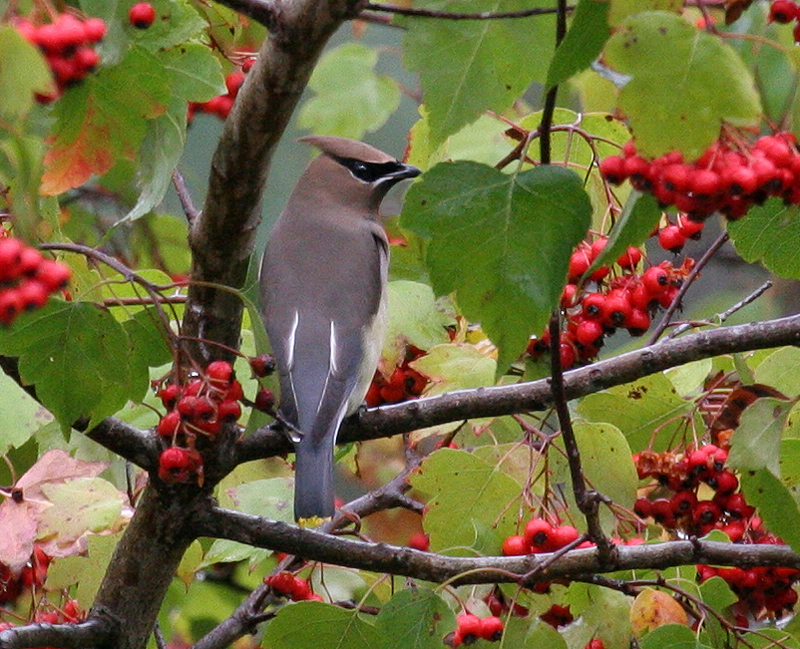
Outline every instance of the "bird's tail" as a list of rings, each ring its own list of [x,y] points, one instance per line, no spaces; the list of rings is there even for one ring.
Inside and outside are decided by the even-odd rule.
[[[295,484],[294,507],[295,519],[300,522],[307,519],[323,519],[332,517],[335,509],[334,502],[333,477],[333,445],[326,440],[315,440],[309,436],[296,445]]]

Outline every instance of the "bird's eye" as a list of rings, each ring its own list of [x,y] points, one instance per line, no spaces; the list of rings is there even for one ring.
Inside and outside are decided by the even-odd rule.
[[[355,161],[353,164],[353,170],[357,175],[365,173],[367,170],[367,165],[360,161]]]

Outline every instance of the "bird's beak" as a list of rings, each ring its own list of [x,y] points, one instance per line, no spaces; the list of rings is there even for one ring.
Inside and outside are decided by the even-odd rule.
[[[417,177],[423,172],[419,169],[409,164],[401,163],[397,170],[386,176],[386,178],[390,178],[395,181],[399,181],[404,179]]]

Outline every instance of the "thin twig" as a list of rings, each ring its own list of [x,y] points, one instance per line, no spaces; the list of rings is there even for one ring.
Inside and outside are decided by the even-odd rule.
[[[540,15],[546,15],[560,12],[560,8],[533,8],[524,10],[505,12],[451,12],[405,7],[381,3],[367,3],[362,10],[391,13],[422,18],[431,18],[451,20],[488,20],[521,18]],[[565,6],[567,11],[572,11],[575,6]]]
[[[727,230],[720,235],[706,251],[701,258],[690,271],[675,297],[651,335],[646,345],[651,345],[656,342],[666,329],[669,324],[671,318],[680,305],[683,298],[703,268],[707,265],[710,260],[728,240],[729,236]]]
[[[188,222],[191,225],[199,217],[200,213],[194,204],[184,178],[179,170],[175,168],[172,174],[172,182],[175,189]]]

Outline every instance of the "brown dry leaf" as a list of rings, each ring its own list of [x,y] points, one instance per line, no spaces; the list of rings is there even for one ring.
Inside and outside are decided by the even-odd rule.
[[[30,558],[33,548],[33,541],[38,535],[41,513],[52,505],[43,492],[43,486],[48,485],[62,484],[71,479],[85,477],[95,477],[105,469],[108,464],[97,462],[87,462],[75,459],[62,450],[51,450],[44,454],[17,482],[12,491],[13,496],[6,497],[0,505],[0,528],[3,532],[0,536],[0,562],[10,567],[13,573],[21,570]]]
[[[630,611],[630,618],[632,630],[636,637],[640,637],[646,633],[666,624],[680,624],[688,626],[688,618],[685,610],[672,596],[667,593],[649,588],[645,588],[635,599]]]

